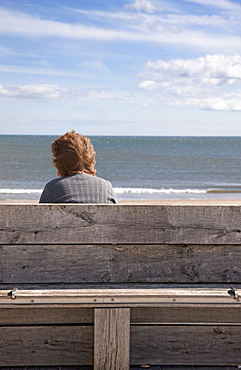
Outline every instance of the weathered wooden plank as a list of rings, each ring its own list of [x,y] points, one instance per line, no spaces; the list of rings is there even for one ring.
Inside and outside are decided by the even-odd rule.
[[[62,366],[23,366],[25,367],[20,366],[14,367],[16,366],[6,367],[0,367],[3,370],[94,370],[94,367],[91,365],[82,365],[68,366],[64,366],[60,365]],[[139,370],[144,368],[148,368],[148,370],[208,370],[208,367],[204,366],[170,366],[152,365],[148,365],[148,367],[145,363],[145,365],[132,365],[130,366],[130,370]],[[212,365],[211,370],[237,370],[237,366],[213,366]]]
[[[99,309],[95,309],[94,341],[94,369],[97,370],[129,370],[130,346],[130,309],[126,308],[114,308],[110,309],[103,308]]]
[[[148,370],[232,370],[236,369],[237,370],[237,366],[212,366],[211,368],[204,366],[161,366],[155,367],[157,368],[150,366],[152,367]],[[138,369],[132,368],[129,370],[136,370]],[[139,369],[137,370],[140,370],[140,366]]]
[[[133,326],[131,329],[131,364],[135,365],[145,363],[164,365],[215,366],[238,366],[241,362],[241,327],[233,326],[207,326],[203,327],[197,326]],[[80,365],[84,364],[89,365],[93,364],[93,327],[83,327],[77,326],[65,327],[61,326],[55,327],[0,327],[0,360],[1,366],[21,366]]]
[[[18,366],[4,367],[0,366],[0,369],[3,370],[93,370],[93,366],[91,365],[82,365],[68,366],[64,366],[60,365],[62,366]],[[153,369],[149,369],[151,370],[155,370],[155,368]],[[160,369],[158,366],[158,370]],[[139,368],[138,370],[140,370]]]
[[[16,285],[10,284],[0,284],[0,290],[7,290],[9,294],[15,287],[19,290],[40,290],[45,289],[49,290],[54,289],[112,289],[131,289],[135,288],[140,289],[177,289],[181,288],[206,289],[215,289],[213,288],[230,290],[231,287],[230,284],[223,283],[209,284],[173,284],[151,283],[104,283],[73,283],[75,284],[70,283],[58,284],[59,283],[39,284],[20,284]],[[241,293],[239,284],[232,284],[233,288],[235,288]]]
[[[145,363],[167,365],[184,365],[221,366],[237,366],[241,364],[241,326],[186,326],[133,326],[131,329],[131,364],[138,364]]]
[[[3,370],[93,370],[93,366],[91,365],[85,365],[79,366],[75,365],[74,367],[72,366],[40,366],[42,367],[37,366],[31,367],[33,366],[17,367],[7,367],[7,369],[4,367],[0,367]],[[199,366],[170,366],[152,365],[148,365],[148,370],[208,370],[207,367]],[[237,366],[215,366],[210,369],[213,370],[232,370],[236,369],[237,370]],[[132,365],[129,370],[139,370],[145,366],[141,365]]]
[[[66,204],[42,205],[34,204],[30,205],[0,204],[0,243],[8,244],[43,243],[47,244],[62,243],[146,243],[197,244],[241,244],[241,206],[225,205],[221,206],[213,205],[86,205],[78,204],[74,205]]]
[[[149,324],[147,323],[163,324],[164,325],[169,323],[175,324],[179,323],[190,324],[194,323],[195,324],[210,324],[214,323],[218,325],[219,324],[224,323],[231,324],[231,323],[240,325],[241,321],[241,311],[239,306],[226,307],[228,305],[219,306],[207,307],[203,306],[189,307],[175,307],[171,306],[167,307],[135,307],[131,308],[131,324]]]
[[[210,369],[210,366],[160,366],[155,369],[155,366],[153,369],[151,365],[151,367],[150,370],[232,370],[236,369],[237,370],[237,366],[212,366]],[[132,370],[136,370],[134,367],[133,369],[129,369]],[[140,370],[140,365],[139,368],[138,370]]]
[[[113,283],[225,283],[241,283],[241,245],[149,245],[106,245],[16,245],[12,246],[4,245],[0,246],[0,283],[17,284],[30,283],[102,283],[106,282]]]
[[[201,324],[205,323],[210,324],[214,323],[217,324],[225,323],[230,324],[241,324],[241,311],[239,306],[228,307],[225,305],[220,307],[208,307],[198,306],[194,308],[190,307],[136,307],[131,308],[130,315],[130,320],[132,324],[136,324],[140,323],[144,324],[151,323],[155,324],[180,323],[197,323]],[[0,308],[0,325],[3,326],[14,325],[59,324],[94,324],[94,308],[68,308],[64,307],[60,308],[28,308]]]
[[[77,326],[36,326],[24,327],[0,327],[0,362],[1,366],[19,366],[64,365],[89,365],[93,364],[93,327]]]
[[[40,324],[38,325],[55,324],[89,324],[94,323],[94,308],[67,308],[63,307],[61,308],[57,307],[47,308],[40,308],[36,307],[32,308],[28,308],[0,308],[0,325],[4,326],[11,325],[33,325]]]
[[[7,369],[4,367],[0,367],[3,370],[93,370],[93,366],[91,365],[85,365],[79,366],[75,365],[74,367],[72,366],[40,366],[42,367],[37,366],[31,367],[33,366],[19,367],[7,367]],[[148,365],[148,370],[207,370],[207,367],[199,366],[170,366],[152,365]],[[228,366],[222,367],[224,366],[217,366],[219,367],[214,366],[211,370],[232,370],[236,369],[237,370],[237,366],[233,367]],[[137,365],[132,365],[129,370],[139,370],[144,368],[143,366]]]

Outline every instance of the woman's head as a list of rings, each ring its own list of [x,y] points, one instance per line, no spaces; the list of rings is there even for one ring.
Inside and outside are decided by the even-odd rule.
[[[53,155],[52,163],[57,169],[59,177],[68,176],[78,173],[86,173],[91,175],[95,175],[96,171],[94,167],[96,162],[95,161],[95,154],[94,148],[90,141],[90,139],[82,135],[75,132],[76,131],[71,131],[61,136],[54,141],[51,146],[51,150]]]

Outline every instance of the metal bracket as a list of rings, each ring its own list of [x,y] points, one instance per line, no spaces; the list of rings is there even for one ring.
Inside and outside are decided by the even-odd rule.
[[[18,289],[16,288],[15,288],[10,292],[11,298],[12,300],[16,299],[16,294]]]
[[[233,296],[235,300],[239,300],[239,294],[237,288],[233,287],[229,290],[229,294],[233,295]]]

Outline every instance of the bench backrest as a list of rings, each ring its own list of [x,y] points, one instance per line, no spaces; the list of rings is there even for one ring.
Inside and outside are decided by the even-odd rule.
[[[241,206],[184,206],[100,205],[4,205],[0,206],[0,233],[1,253],[0,284],[36,284],[137,283],[180,284],[237,284],[241,283],[240,256],[241,232]]]

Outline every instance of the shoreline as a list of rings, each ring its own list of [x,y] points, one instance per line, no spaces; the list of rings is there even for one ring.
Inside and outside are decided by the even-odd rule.
[[[167,200],[119,200],[117,205],[131,205],[135,204],[140,205],[240,205],[241,207],[241,199],[174,199],[169,199],[171,200],[165,199]],[[5,200],[0,200],[0,205],[3,204],[39,204],[39,200],[35,200],[11,199],[12,200],[7,199]],[[75,205],[78,203],[74,203]],[[87,204],[89,203],[84,203]]]

